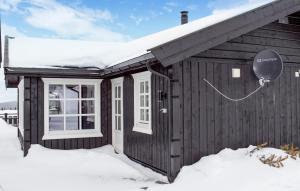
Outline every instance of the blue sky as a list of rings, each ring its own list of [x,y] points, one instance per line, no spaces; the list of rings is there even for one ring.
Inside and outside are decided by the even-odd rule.
[[[147,35],[168,28],[178,25],[180,22],[180,11],[185,10],[189,11],[190,20],[192,20],[209,15],[216,11],[221,10],[235,8],[244,5],[259,2],[270,1],[268,0],[178,0],[107,0],[8,0],[0,0],[0,8],[2,19],[2,27],[3,33],[18,37],[26,36],[48,38],[61,38],[100,41],[127,41]],[[14,100],[16,99],[15,90],[6,91],[3,82],[3,74],[0,74],[0,102]]]

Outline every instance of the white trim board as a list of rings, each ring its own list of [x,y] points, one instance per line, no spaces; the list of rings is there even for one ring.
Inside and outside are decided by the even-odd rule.
[[[124,113],[123,106],[124,102],[123,95],[123,85],[124,77],[120,77],[120,78],[113,79],[111,80],[112,94],[112,143],[116,151],[120,153],[123,153],[124,141]],[[120,126],[121,131],[117,130],[116,131],[115,116],[115,107],[116,109],[115,103],[116,99],[115,98],[115,88],[116,86],[120,86],[121,87],[120,98],[119,98],[121,101],[121,115],[120,113],[121,121],[121,128]],[[118,138],[120,140],[115,140]]]
[[[25,102],[24,97],[24,78],[23,76],[18,85],[18,117],[19,122],[18,127],[20,132],[23,137],[24,137],[24,100]]]
[[[43,78],[44,86],[44,135],[42,139],[42,140],[57,139],[79,138],[96,137],[101,137],[103,136],[101,132],[101,103],[100,98],[101,94],[101,90],[100,86],[102,81],[101,79],[76,79],[54,78]],[[95,103],[95,129],[83,130],[73,130],[53,131],[49,131],[49,86],[50,84],[61,85],[93,85],[95,88],[95,99],[94,97]],[[65,113],[65,109],[64,110],[64,115],[63,113],[64,119],[66,115]],[[64,103],[67,101],[64,97]],[[80,107],[81,109],[81,103],[80,105],[79,103]],[[64,121],[64,125],[65,127],[65,123]],[[78,98],[81,99],[83,98]],[[64,105],[65,108],[65,104]]]
[[[147,71],[139,73],[133,74],[132,75],[132,76],[134,80],[134,122],[133,131],[142,133],[152,135],[152,123],[151,125],[152,119],[152,114],[151,93],[152,95],[151,88],[151,77],[152,73],[148,71]],[[139,82],[141,81],[145,81],[145,80],[149,82],[149,123],[144,123],[140,122],[139,118],[140,114],[139,107],[140,109],[139,103],[140,105],[140,99],[139,92],[140,86]]]

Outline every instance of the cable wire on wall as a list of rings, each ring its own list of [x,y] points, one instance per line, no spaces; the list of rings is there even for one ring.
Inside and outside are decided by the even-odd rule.
[[[246,96],[242,98],[234,99],[236,98],[231,98],[223,93],[219,90],[212,84],[206,79],[204,78],[202,79],[209,85],[217,92],[222,96],[228,100],[235,102],[239,102],[244,100],[248,98],[256,93],[261,89],[262,89],[264,85],[264,81],[262,80],[260,80],[260,86],[257,88],[252,92]]]

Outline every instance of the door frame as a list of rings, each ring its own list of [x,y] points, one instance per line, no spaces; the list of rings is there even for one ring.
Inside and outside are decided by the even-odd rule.
[[[111,78],[112,100],[111,98],[112,102],[112,145],[117,152],[119,153],[123,153],[124,147],[124,113],[123,106],[124,102],[123,95],[124,90],[123,89],[123,85],[124,77],[118,77],[120,78],[112,79]],[[115,131],[115,86],[121,86],[121,135],[122,138],[121,143],[121,148],[116,148],[115,142],[116,138],[115,133],[116,129]]]

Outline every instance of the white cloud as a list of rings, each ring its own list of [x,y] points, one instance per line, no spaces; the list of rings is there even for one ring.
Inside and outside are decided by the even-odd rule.
[[[173,12],[173,9],[167,6],[163,6],[163,9],[166,11],[170,13]]]
[[[239,11],[244,9],[248,11],[249,7],[257,7],[273,1],[276,1],[274,0],[241,0],[243,1],[230,0],[226,3],[226,7],[224,7],[224,1],[218,0],[216,0],[211,2],[207,5],[211,8],[212,8],[212,14],[217,15],[224,15],[229,14],[233,12],[239,12]]]
[[[236,8],[247,5],[255,4],[264,3],[272,1],[273,0],[225,0],[227,1],[221,0],[210,0],[207,6],[214,11],[223,10],[229,9]]]
[[[15,37],[24,37],[27,35],[17,29],[16,27],[8,25],[9,24],[3,23],[1,24],[2,30],[2,32],[1,30],[3,36],[6,35],[12,36]]]
[[[180,5],[176,2],[168,2],[167,1],[166,6],[173,7],[178,7]]]
[[[143,22],[145,21],[149,21],[150,19],[150,17],[136,16],[132,14],[129,16],[130,19],[134,21],[136,25],[138,25]]]
[[[0,0],[0,10],[7,11],[15,10],[17,9],[17,5],[22,1],[20,0]]]
[[[200,8],[199,7],[199,6],[195,4],[191,4],[187,6],[187,10],[194,11]]]
[[[64,38],[105,41],[125,41],[129,39],[129,37],[120,33],[113,31],[107,26],[114,22],[114,17],[110,11],[106,9],[95,9],[86,7],[78,2],[71,5],[66,5],[54,0],[0,0],[0,4],[2,10],[9,11],[18,13],[22,15],[27,23],[33,27],[53,32],[57,37]],[[18,7],[18,3],[22,3],[22,7]]]
[[[114,32],[108,28],[104,27],[103,24],[105,22],[113,22],[113,17],[111,13],[107,10],[93,9],[85,7],[71,7],[61,4],[54,0],[31,0],[30,2],[31,6],[27,8],[28,15],[25,19],[29,24],[37,28],[48,30],[54,32],[59,36],[65,38],[76,38],[88,40],[111,41],[123,41],[128,39],[128,37],[120,33]]]
[[[174,2],[169,2],[165,3],[165,5],[163,6],[163,10],[165,10],[167,12],[172,13],[174,9],[178,7],[180,5],[178,3]]]
[[[7,89],[5,88],[4,73],[3,69],[1,66],[0,73],[0,102],[12,101],[16,101],[17,99],[17,90],[15,89]],[[5,23],[1,23],[1,30],[2,40],[5,34],[6,35],[17,37],[22,37],[26,36],[25,34],[21,32],[15,27],[8,25]]]

